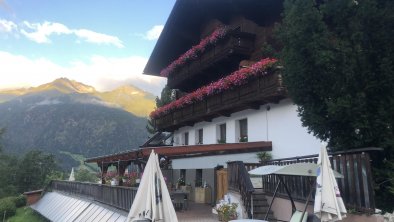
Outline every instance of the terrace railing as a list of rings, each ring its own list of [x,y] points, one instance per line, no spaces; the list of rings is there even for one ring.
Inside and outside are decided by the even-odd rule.
[[[244,164],[242,161],[236,161],[232,162],[228,162],[228,186],[230,190],[233,190],[239,192],[242,198],[243,203],[249,218],[252,218],[253,209],[251,208],[253,207],[252,196],[254,189],[248,173]]]
[[[278,71],[251,80],[246,84],[238,87],[234,89],[228,90],[218,94],[210,96],[202,101],[191,104],[167,114],[154,119],[154,122],[158,130],[163,131],[172,131],[183,126],[192,125],[197,122],[204,121],[208,121],[216,117],[229,115],[234,112],[250,108],[255,109],[259,109],[259,106],[271,102],[276,102],[286,97],[286,91],[282,84],[282,77]]]
[[[59,191],[67,194],[79,196],[108,205],[115,207],[122,210],[129,211],[134,200],[138,188],[131,187],[113,186],[98,184],[78,182],[67,181],[63,181],[53,180],[47,189],[55,191]]]
[[[341,195],[347,208],[356,210],[356,211],[369,213],[374,212],[375,208],[374,193],[369,152],[380,151],[380,148],[365,148],[354,150],[331,153],[329,156],[333,169],[340,173],[345,177],[342,179],[337,179],[338,185],[341,192]],[[312,177],[290,176],[283,176],[284,183],[289,188],[293,198],[303,201],[306,201],[308,193],[314,184],[316,178]],[[318,155],[309,155],[307,156],[300,156],[291,158],[277,159],[267,161],[261,164],[255,164],[245,163],[245,166],[248,171],[263,165],[286,165],[303,162],[317,163]],[[277,182],[277,177],[272,175],[262,176],[262,185],[264,192],[273,194]],[[278,195],[287,196],[284,186],[280,186],[278,191]]]

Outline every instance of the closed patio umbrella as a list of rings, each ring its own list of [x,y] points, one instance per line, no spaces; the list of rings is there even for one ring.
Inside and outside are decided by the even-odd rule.
[[[75,178],[74,169],[72,168],[68,181],[75,181]]]
[[[319,217],[323,221],[334,221],[341,220],[345,217],[347,212],[340,194],[337,183],[333,173],[325,145],[321,146],[321,151],[319,155],[318,162],[319,167],[317,171],[316,190],[315,200],[314,205],[314,211],[315,215]]]
[[[149,158],[145,168],[143,174],[141,181],[134,200],[128,215],[127,221],[135,221],[147,219],[153,221],[176,222],[178,221],[166,184],[159,165],[157,153],[156,155],[152,149],[152,151]]]

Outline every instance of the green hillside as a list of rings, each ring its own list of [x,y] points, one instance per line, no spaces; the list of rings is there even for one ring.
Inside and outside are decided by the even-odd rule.
[[[137,88],[130,86],[121,87],[112,91],[102,93],[98,92],[92,87],[66,79],[58,79],[53,82],[33,88],[0,92],[0,100],[7,97],[8,101],[0,103],[0,128],[6,128],[3,138],[4,151],[8,153],[19,154],[25,153],[32,149],[38,149],[55,154],[60,161],[60,165],[66,170],[83,165],[93,171],[95,166],[81,164],[84,158],[110,154],[138,147],[145,142],[148,136],[145,128],[147,121],[146,117],[154,106],[154,96]]]

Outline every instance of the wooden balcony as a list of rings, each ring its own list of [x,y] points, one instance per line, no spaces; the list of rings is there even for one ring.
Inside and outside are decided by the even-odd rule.
[[[216,95],[211,96],[202,101],[192,104],[155,119],[154,122],[159,131],[173,131],[184,126],[193,126],[195,123],[203,121],[211,121],[213,118],[221,116],[229,116],[235,112],[247,109],[259,109],[260,105],[268,103],[275,103],[286,97],[287,94],[285,89],[282,84],[282,79],[280,74],[278,71],[255,79],[253,79],[246,84],[235,89],[229,90]]]
[[[238,68],[239,63],[241,60],[249,58],[254,49],[255,34],[253,34],[244,29],[239,28],[232,31],[226,38],[221,40],[214,46],[209,48],[196,60],[190,62],[179,68],[168,77],[168,87],[173,88],[181,89],[184,91],[188,91],[193,90],[193,86],[204,84],[203,80],[211,81],[220,77],[219,74],[231,71],[235,68]],[[231,70],[222,70],[227,67]],[[195,84],[197,80],[200,84]]]

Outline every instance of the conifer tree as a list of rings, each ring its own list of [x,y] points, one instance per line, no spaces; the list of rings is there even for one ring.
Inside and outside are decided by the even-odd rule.
[[[342,150],[365,147],[383,147],[385,152],[373,158],[375,182],[380,185],[376,187],[376,201],[381,208],[389,210],[394,208],[391,202],[394,198],[394,55],[394,45],[392,39],[394,35],[394,0],[332,0],[326,1],[302,0],[285,0],[283,22],[278,32],[279,37],[284,45],[281,54],[281,60],[284,66],[284,81],[294,102],[298,105],[298,109],[303,125],[318,138],[329,141],[329,146],[336,150]]]

